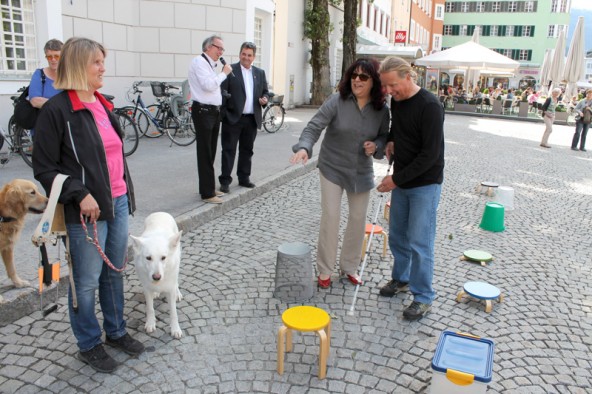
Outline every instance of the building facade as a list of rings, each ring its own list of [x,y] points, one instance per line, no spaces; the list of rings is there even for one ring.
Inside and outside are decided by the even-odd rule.
[[[309,102],[311,77],[309,61],[309,42],[303,38],[303,20],[306,1],[271,0],[75,0],[3,0],[0,5],[3,28],[3,38],[0,42],[0,101],[2,105],[0,112],[0,124],[6,125],[12,113],[10,97],[21,87],[28,84],[34,69],[46,66],[43,50],[46,41],[54,37],[63,41],[73,36],[84,36],[102,43],[107,48],[105,85],[102,91],[116,96],[116,106],[127,104],[126,94],[133,81],[150,81],[181,82],[186,79],[191,59],[202,52],[201,46],[204,39],[211,34],[221,35],[225,43],[225,60],[230,63],[238,61],[241,42],[252,41],[258,46],[256,65],[265,69],[271,90],[284,96],[287,107]],[[341,68],[340,58],[343,10],[332,6],[330,10],[334,30],[331,35],[331,68],[333,81]],[[371,25],[384,33],[390,26],[386,15],[370,13]],[[143,91],[149,103],[150,88]]]
[[[508,87],[522,87],[526,84],[532,85],[534,81],[540,82],[540,72],[546,52],[555,48],[560,31],[567,31],[570,21],[571,0],[486,0],[446,0],[445,7],[443,37],[443,49],[455,46],[470,40],[475,30],[479,28],[480,38],[479,43],[521,63],[520,68],[513,77],[508,78]]]

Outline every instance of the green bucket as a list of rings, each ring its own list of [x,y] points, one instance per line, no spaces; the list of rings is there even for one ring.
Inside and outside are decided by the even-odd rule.
[[[495,232],[500,232],[505,230],[504,221],[504,207],[502,204],[491,202],[485,204],[485,208],[481,222],[479,227],[485,230]]]

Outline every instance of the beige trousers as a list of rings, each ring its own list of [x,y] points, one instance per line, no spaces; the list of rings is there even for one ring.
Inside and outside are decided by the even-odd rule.
[[[331,275],[336,266],[341,212],[341,201],[344,190],[343,188],[327,180],[320,172],[321,206],[322,210],[317,253],[317,267],[320,274]],[[343,238],[341,253],[339,263],[341,271],[347,274],[355,274],[359,265],[361,257],[361,250],[365,233],[365,229],[367,210],[370,195],[370,191],[361,193],[354,193],[346,192],[349,209],[347,224]]]
[[[543,119],[546,127],[542,138],[541,145],[548,145],[548,140],[551,133],[552,132],[552,128],[555,116],[550,117],[546,115],[542,117],[544,118]]]

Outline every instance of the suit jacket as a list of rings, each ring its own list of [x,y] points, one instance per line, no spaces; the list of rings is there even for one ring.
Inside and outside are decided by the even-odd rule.
[[[239,120],[244,109],[246,99],[245,86],[240,63],[235,63],[231,65],[235,77],[229,75],[221,85],[222,95],[222,108],[223,122],[231,124],[236,124]],[[262,108],[259,102],[259,98],[265,96],[269,99],[268,85],[266,79],[265,72],[261,69],[251,65],[253,77],[253,106],[256,123],[258,128],[261,128],[262,116]],[[227,99],[224,95],[224,91],[228,92],[231,96]]]

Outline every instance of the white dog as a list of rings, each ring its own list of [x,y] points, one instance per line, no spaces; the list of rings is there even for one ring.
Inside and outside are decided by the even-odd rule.
[[[178,287],[178,277],[180,265],[181,253],[180,241],[182,233],[178,228],[174,219],[169,213],[157,212],[149,215],[145,220],[145,228],[141,236],[137,237],[130,235],[133,242],[136,272],[143,287],[146,303],[146,320],[145,329],[148,334],[156,329],[156,323],[153,300],[162,293],[166,294],[170,309],[170,323],[171,335],[178,339],[182,337],[182,331],[179,325],[176,307],[176,301],[180,301],[182,297]]]

